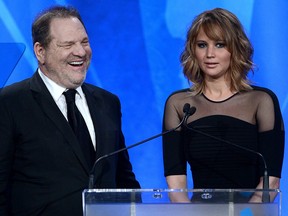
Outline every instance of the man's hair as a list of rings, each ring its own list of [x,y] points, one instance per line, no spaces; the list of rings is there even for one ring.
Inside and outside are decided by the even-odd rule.
[[[54,6],[52,7],[47,9],[41,12],[35,19],[32,25],[32,33],[33,45],[37,42],[38,42],[45,48],[47,48],[52,39],[50,33],[50,27],[51,21],[55,18],[67,18],[74,17],[78,18],[84,27],[86,29],[82,19],[79,13],[75,8],[68,6],[69,7],[59,6]]]

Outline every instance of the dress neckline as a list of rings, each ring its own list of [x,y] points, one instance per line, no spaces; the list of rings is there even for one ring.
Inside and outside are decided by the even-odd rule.
[[[240,93],[238,92],[235,93],[227,98],[223,100],[217,101],[212,100],[207,97],[206,96],[204,93],[202,93],[203,97],[210,102],[215,103],[222,103],[229,100],[238,94]]]

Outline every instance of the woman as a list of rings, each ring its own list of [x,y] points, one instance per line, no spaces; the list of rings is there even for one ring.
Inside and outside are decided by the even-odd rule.
[[[170,130],[180,123],[183,117],[183,106],[187,103],[196,108],[196,112],[188,118],[186,125],[163,137],[163,150],[165,175],[169,189],[187,188],[186,169],[187,161],[189,164],[192,172],[194,188],[233,189],[237,188],[262,189],[264,168],[263,158],[267,165],[269,180],[269,189],[279,188],[282,167],[284,148],[284,127],[277,97],[271,90],[250,85],[247,75],[249,71],[253,69],[252,55],[253,49],[246,35],[240,22],[235,15],[224,9],[217,8],[202,13],[195,18],[188,32],[184,51],[181,56],[181,60],[184,74],[192,84],[190,89],[182,90],[171,94],[166,101],[163,125],[164,130]],[[174,194],[169,198],[174,202],[183,202],[190,201],[187,194]],[[262,202],[262,193],[255,194],[248,199],[253,202]],[[264,156],[261,158],[256,152]],[[270,200],[274,199],[272,194]]]

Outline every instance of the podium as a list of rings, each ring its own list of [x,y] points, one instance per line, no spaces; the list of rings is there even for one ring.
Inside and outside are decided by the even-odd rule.
[[[281,190],[269,190],[231,189],[181,189],[177,190],[163,189],[88,189],[83,191],[82,195],[83,207],[83,216],[90,216],[160,216],[217,216],[281,216]],[[249,202],[249,198],[254,194],[260,192],[268,192],[276,197],[274,201],[269,203],[253,203]],[[187,203],[171,203],[168,195],[172,193],[187,193],[189,198],[191,198],[191,202]]]

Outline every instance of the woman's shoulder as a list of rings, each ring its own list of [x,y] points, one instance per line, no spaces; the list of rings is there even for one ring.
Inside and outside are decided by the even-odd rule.
[[[264,87],[252,85],[253,92],[260,94],[265,95],[265,94],[270,96],[273,100],[276,99],[278,100],[276,95],[271,89]]]
[[[177,90],[171,93],[170,94],[167,99],[167,101],[170,100],[182,100],[186,98],[190,98],[196,95],[195,94],[190,88],[186,88],[184,89]]]
[[[169,95],[166,100],[166,105],[170,105],[177,106],[181,104],[181,105],[187,102],[187,99],[188,101],[190,97],[191,99],[191,90],[188,88],[183,89],[177,90],[169,94]]]
[[[257,86],[252,86],[254,92],[258,93],[260,96],[260,94],[268,100],[264,101],[265,98],[261,101],[267,102],[266,101],[270,102],[269,101],[270,99],[270,101],[272,100],[274,108],[275,118],[275,128],[283,130],[284,126],[283,124],[283,120],[281,111],[279,101],[276,95],[271,89],[263,87]]]
[[[279,104],[278,99],[275,93],[270,89],[265,87],[255,86],[251,86],[252,88],[252,90],[247,92],[251,97],[254,100],[259,101],[268,100],[273,101],[274,104]]]
[[[170,93],[169,97],[175,95],[183,94],[184,92],[184,94],[187,93],[191,93],[191,89],[189,88],[183,88],[185,89],[181,89],[171,92],[173,93]]]

